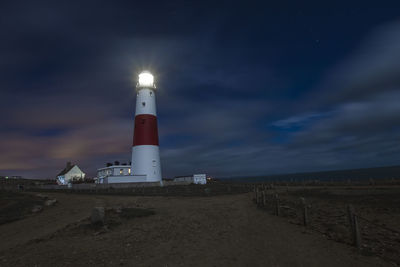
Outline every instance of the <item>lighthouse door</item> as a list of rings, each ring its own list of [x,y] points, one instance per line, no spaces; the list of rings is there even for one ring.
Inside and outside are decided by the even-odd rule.
[[[155,175],[156,173],[156,168],[157,164],[155,159],[153,159],[152,161],[153,171]]]

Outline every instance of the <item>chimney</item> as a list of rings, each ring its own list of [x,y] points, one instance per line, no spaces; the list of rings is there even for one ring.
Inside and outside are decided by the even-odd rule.
[[[67,162],[66,165],[67,170],[68,169],[72,166],[71,162]]]

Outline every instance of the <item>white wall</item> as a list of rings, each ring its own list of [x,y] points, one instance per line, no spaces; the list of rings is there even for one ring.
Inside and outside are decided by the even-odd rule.
[[[137,146],[132,146],[132,169],[133,175],[147,175],[147,182],[154,182],[161,181],[161,169],[159,151],[159,147],[152,145],[141,145]]]
[[[206,174],[194,174],[193,177],[193,182],[196,184],[206,184],[207,182],[206,178]]]
[[[193,176],[187,176],[185,177],[177,177],[173,179],[175,182],[186,182],[193,183]]]
[[[132,176],[111,176],[107,178],[106,179],[108,184],[115,183],[128,183],[141,182],[145,182],[147,181],[145,175],[134,175]]]
[[[144,114],[148,114],[156,116],[156,107],[155,92],[154,90],[145,88],[146,89],[141,89],[137,92],[136,107],[135,116],[137,115]]]
[[[131,175],[130,171],[131,167],[130,165],[114,165],[107,167],[98,169],[97,172],[97,178],[100,179],[110,176],[116,176]],[[119,172],[122,170],[122,173]]]
[[[71,179],[76,178],[84,179],[85,175],[85,172],[84,174],[76,164],[69,172],[65,174],[65,180],[67,183],[71,181]]]
[[[123,165],[124,166],[113,166],[113,176],[130,175],[129,171],[131,168],[129,165],[128,167]],[[122,169],[122,173],[120,172]]]

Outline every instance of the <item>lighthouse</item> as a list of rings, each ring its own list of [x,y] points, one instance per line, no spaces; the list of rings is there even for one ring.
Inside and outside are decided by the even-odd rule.
[[[132,151],[132,158],[131,173],[134,175],[145,176],[146,182],[161,182],[161,168],[159,150],[159,145],[157,121],[156,106],[156,86],[154,82],[154,77],[149,71],[142,71],[138,77],[138,82],[136,86],[136,106],[134,124],[134,131]]]

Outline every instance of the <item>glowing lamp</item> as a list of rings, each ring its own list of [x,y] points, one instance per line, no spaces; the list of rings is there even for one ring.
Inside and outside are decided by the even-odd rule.
[[[137,87],[146,88],[155,88],[154,80],[154,76],[149,72],[148,71],[144,71],[139,74],[139,78]]]

